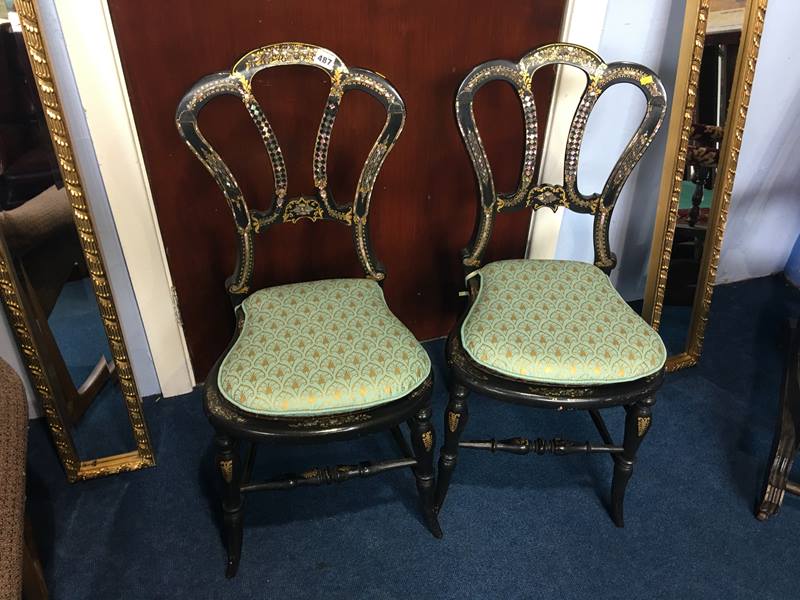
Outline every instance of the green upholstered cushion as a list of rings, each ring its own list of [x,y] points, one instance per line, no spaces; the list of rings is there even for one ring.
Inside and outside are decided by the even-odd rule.
[[[479,294],[461,328],[462,346],[476,362],[492,370],[518,379],[557,384],[606,384],[634,380],[660,371],[666,359],[666,350],[660,337],[618,294],[605,274],[592,264],[555,260],[508,260],[488,264],[475,273],[481,278]]]
[[[431,366],[426,352],[412,334],[388,309],[380,285],[368,279],[336,279],[280,286],[261,290],[250,295],[242,304],[245,320],[239,337],[221,364],[218,375],[218,387],[225,398],[245,411],[272,416],[304,416],[361,410],[401,398],[417,388],[429,374]]]

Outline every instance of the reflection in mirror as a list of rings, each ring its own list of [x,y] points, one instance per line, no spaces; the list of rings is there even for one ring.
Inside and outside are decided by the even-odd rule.
[[[17,285],[17,293],[31,329],[31,335],[57,404],[64,428],[68,430],[78,455],[84,459],[131,451],[136,446],[89,272],[73,218],[73,209],[62,181],[22,35],[7,22],[0,25],[0,243]]]
[[[712,204],[718,196],[714,193],[720,153],[736,67],[736,61],[744,19],[746,0],[711,0],[692,124],[688,143],[686,163],[681,184],[677,220],[663,303],[660,331],[670,356],[682,353],[687,345],[693,309],[706,247],[707,230]]]

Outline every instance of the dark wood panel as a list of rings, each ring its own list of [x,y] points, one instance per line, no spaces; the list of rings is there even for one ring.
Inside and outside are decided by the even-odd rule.
[[[408,118],[404,132],[381,172],[373,197],[370,218],[376,252],[387,267],[386,296],[391,309],[422,339],[444,335],[453,323],[463,285],[458,254],[470,235],[476,206],[474,177],[453,116],[454,91],[472,67],[491,58],[516,59],[530,48],[557,40],[564,0],[509,0],[501,5],[479,1],[342,0],[338,2],[232,1],[224,5],[179,0],[157,3],[152,10],[129,0],[108,0],[154,201],[197,378],[201,381],[234,330],[223,283],[234,261],[234,229],[224,199],[207,173],[180,140],[174,125],[174,111],[180,97],[200,76],[229,69],[249,49],[282,41],[303,41],[333,49],[348,65],[369,68],[386,75],[406,100]],[[314,69],[278,68],[258,75],[255,88],[286,153],[290,195],[313,191],[311,165],[313,141],[328,85],[326,75]],[[330,277],[361,275],[348,228],[337,223],[301,223],[269,229],[256,244],[256,285],[261,286]],[[201,116],[201,126],[236,174],[251,207],[267,205],[272,183],[266,155],[255,129],[239,102],[223,97],[210,104]],[[383,121],[379,105],[361,93],[347,94],[335,126],[330,157],[330,181],[339,203],[350,202],[362,161]],[[522,148],[522,120],[517,99],[507,86],[496,82],[484,88],[476,103],[476,112],[500,188],[510,189],[516,184]],[[500,218],[488,256],[492,259],[523,256],[530,214],[526,211]],[[534,80],[542,134],[554,75],[549,70]]]

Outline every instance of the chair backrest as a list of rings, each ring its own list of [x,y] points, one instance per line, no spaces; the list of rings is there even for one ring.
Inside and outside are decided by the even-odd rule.
[[[623,184],[659,129],[666,111],[666,95],[662,83],[652,71],[638,64],[619,62],[606,64],[592,51],[577,45],[558,43],[540,47],[528,53],[517,63],[504,60],[493,60],[479,65],[466,76],[457,93],[455,108],[460,131],[475,170],[479,191],[478,220],[471,240],[463,255],[463,266],[468,272],[478,268],[491,235],[495,215],[500,212],[529,208],[550,207],[554,212],[561,205],[577,212],[594,214],[594,264],[609,273],[616,263],[616,258],[609,248],[609,222],[616,201]],[[582,140],[589,115],[601,94],[612,85],[623,82],[633,84],[644,93],[647,105],[642,121],[612,170],[601,192],[585,196],[577,188],[577,169]],[[567,140],[564,164],[563,185],[537,184],[533,181],[537,157],[537,116],[531,84],[534,73],[545,65],[570,65],[585,71],[587,83],[572,121]],[[514,88],[520,100],[524,117],[525,139],[520,178],[516,191],[506,194],[495,191],[491,168],[475,122],[473,111],[474,96],[485,84],[497,80],[505,81]]]
[[[374,72],[357,68],[349,68],[331,51],[314,45],[299,43],[280,43],[253,50],[241,58],[229,72],[220,72],[201,78],[182,98],[176,112],[176,123],[180,134],[220,187],[232,211],[238,235],[238,257],[234,273],[226,282],[228,292],[235,306],[250,292],[253,273],[253,236],[276,223],[294,223],[301,219],[337,221],[353,228],[353,239],[357,255],[367,276],[380,282],[385,277],[384,269],[372,251],[367,224],[371,194],[379,170],[403,128],[406,115],[402,98],[386,79]],[[330,75],[331,86],[316,137],[312,166],[315,189],[313,194],[288,197],[288,177],[281,148],[268,119],[252,92],[251,83],[254,76],[263,69],[287,65],[315,66]],[[198,113],[207,102],[220,95],[232,95],[240,98],[257,128],[262,139],[271,164],[274,182],[274,193],[269,209],[265,211],[249,209],[238,184],[230,169],[203,136],[198,127]],[[336,203],[328,183],[327,159],[332,130],[343,95],[353,89],[366,92],[378,100],[387,111],[386,121],[367,157],[359,178],[352,204],[342,206]]]

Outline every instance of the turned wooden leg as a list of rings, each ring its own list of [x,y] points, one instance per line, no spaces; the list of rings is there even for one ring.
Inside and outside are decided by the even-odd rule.
[[[625,407],[626,413],[623,452],[614,456],[614,469],[611,494],[611,516],[615,524],[619,527],[624,527],[624,515],[623,510],[625,491],[633,471],[637,451],[651,424],[651,410],[655,398],[646,398],[636,403]]]
[[[445,414],[445,441],[440,453],[438,468],[438,478],[436,494],[435,508],[438,514],[445,499],[449,486],[452,474],[456,466],[459,440],[468,420],[468,413],[467,398],[470,390],[457,382],[453,382],[450,391],[450,399]]]
[[[763,521],[779,512],[789,481],[789,477],[798,449],[795,434],[794,423],[776,433],[770,458],[769,469],[759,503],[756,512],[757,519]]]
[[[433,462],[433,452],[435,436],[431,420],[430,400],[428,405],[420,410],[408,423],[411,434],[412,447],[417,463],[414,469],[417,487],[420,497],[423,516],[429,529],[436,538],[442,538],[442,533],[434,507],[434,488],[435,484]]]
[[[798,494],[800,487],[789,480],[789,476],[800,445],[800,364],[800,338],[796,322],[792,321],[790,325],[790,337],[779,407],[779,413],[774,436],[767,475],[759,502],[756,509],[756,517],[763,521],[778,513],[786,491]]]
[[[223,482],[222,500],[224,535],[228,557],[226,571],[226,577],[230,578],[236,575],[241,553],[243,522],[242,503],[242,496],[240,488],[240,482],[242,471],[237,441],[227,435],[218,433],[215,439],[217,450],[216,462]]]

